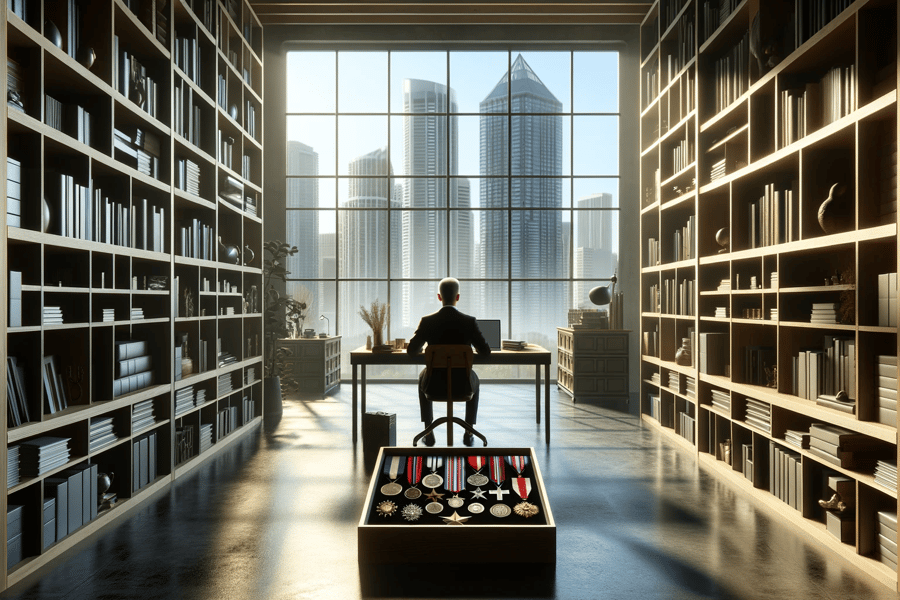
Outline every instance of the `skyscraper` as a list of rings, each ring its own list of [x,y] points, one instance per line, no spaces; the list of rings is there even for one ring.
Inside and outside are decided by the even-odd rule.
[[[319,277],[319,219],[315,212],[303,210],[286,210],[285,241],[298,247],[299,252],[293,256],[286,259],[286,267],[292,280],[305,280]],[[312,147],[297,141],[287,141],[287,156],[286,209],[318,209],[318,154]],[[302,301],[308,301],[308,314],[317,316],[322,305],[314,293],[315,289],[309,289],[307,283],[293,282],[288,284],[287,291]],[[299,176],[302,178],[294,178],[289,176]]]
[[[573,303],[575,307],[594,308],[587,297],[588,290],[597,285],[596,279],[612,277],[617,267],[617,254],[612,251],[617,247],[614,238],[616,211],[602,209],[615,209],[612,195],[608,193],[597,193],[579,199],[576,204],[576,208],[585,210],[577,212],[577,222],[574,273],[575,279],[582,278],[593,279],[593,281],[575,281],[573,287]]]
[[[469,185],[467,180],[447,179],[445,175],[457,175],[458,121],[454,114],[457,110],[454,91],[441,83],[407,78],[403,83],[404,131],[404,173],[409,176],[403,188],[403,231],[402,274],[404,278],[419,278],[434,279],[446,276],[448,265],[448,251],[453,253],[451,263],[458,272],[450,274],[458,277],[471,276],[472,254],[472,239]],[[403,284],[402,326],[414,326],[422,315],[419,307],[424,298],[433,297],[434,285],[430,282],[407,282]],[[448,220],[447,207],[464,209],[451,215],[452,250],[448,248]]]
[[[551,114],[531,115],[527,113],[560,113],[563,105],[542,82],[520,54],[513,63],[509,76],[505,75],[481,103],[480,147],[481,195],[481,206],[488,209],[510,207],[509,211],[484,211],[481,231],[482,275],[488,277],[510,277],[534,280],[523,286],[515,284],[510,306],[519,334],[545,330],[565,321],[566,300],[565,283],[545,281],[547,278],[566,278],[560,207],[562,202],[562,117]],[[485,313],[496,314],[496,298],[486,297]],[[514,292],[517,288],[529,290],[527,294]],[[490,178],[510,174],[513,178]],[[511,118],[496,118],[511,112]]]
[[[356,177],[349,180],[349,198],[345,201],[339,214],[339,277],[347,279],[387,278],[388,260],[399,261],[401,249],[400,237],[401,231],[399,202],[391,198],[391,180],[384,173],[393,174],[386,148],[381,148],[352,160],[349,166],[349,174]],[[351,336],[363,332],[365,326],[357,315],[360,305],[367,306],[376,299],[384,303],[388,300],[382,284],[377,281],[350,281],[338,292],[342,335]],[[389,204],[393,210],[388,211]]]

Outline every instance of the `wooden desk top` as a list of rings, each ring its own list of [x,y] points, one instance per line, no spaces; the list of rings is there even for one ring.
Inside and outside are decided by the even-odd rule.
[[[506,364],[515,365],[532,364],[537,365],[544,364],[551,365],[551,353],[542,347],[537,345],[530,344],[522,351],[502,350],[492,350],[490,355],[483,356],[474,353],[474,364]],[[350,352],[350,359],[351,365],[362,364],[384,365],[401,364],[424,364],[424,352],[414,356],[408,354],[405,350],[389,352],[373,352],[364,347],[360,347]]]

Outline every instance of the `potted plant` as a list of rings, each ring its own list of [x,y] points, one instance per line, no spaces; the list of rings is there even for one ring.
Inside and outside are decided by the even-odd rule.
[[[288,337],[293,324],[305,318],[306,302],[300,302],[286,294],[282,294],[276,286],[279,282],[283,285],[289,272],[285,266],[285,259],[298,253],[298,248],[279,240],[275,240],[264,243],[265,258],[263,263],[264,289],[264,329],[265,333],[264,364],[265,379],[264,384],[264,397],[267,414],[282,413],[282,376],[285,376],[284,386],[287,391],[291,391],[296,385],[295,381],[285,374],[284,367],[285,350],[277,348],[277,340]]]

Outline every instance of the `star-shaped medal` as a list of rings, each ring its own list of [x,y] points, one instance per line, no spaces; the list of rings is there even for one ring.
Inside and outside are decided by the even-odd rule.
[[[438,492],[434,489],[429,493],[424,496],[433,502],[437,501],[439,499],[443,498],[444,494],[436,493]]]
[[[472,517],[463,517],[459,515],[455,510],[454,513],[449,517],[442,517],[445,524],[452,525],[462,525]]]
[[[504,490],[498,487],[496,490],[492,490],[488,493],[494,494],[497,502],[503,501],[505,495],[510,494],[509,490]]]
[[[485,491],[481,491],[480,487],[475,489],[472,493],[473,494],[472,498],[486,499],[484,493],[485,495]]]

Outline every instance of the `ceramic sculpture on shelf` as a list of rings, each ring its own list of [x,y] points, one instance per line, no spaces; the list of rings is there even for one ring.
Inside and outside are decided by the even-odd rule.
[[[728,250],[730,239],[730,233],[728,228],[724,227],[717,231],[715,235],[715,240],[721,247],[718,253],[723,253],[728,252]]]
[[[825,234],[832,234],[837,232],[840,228],[841,217],[844,212],[844,204],[843,199],[847,187],[839,183],[834,183],[831,187],[827,198],[820,206],[818,212],[818,221],[821,228]]]

